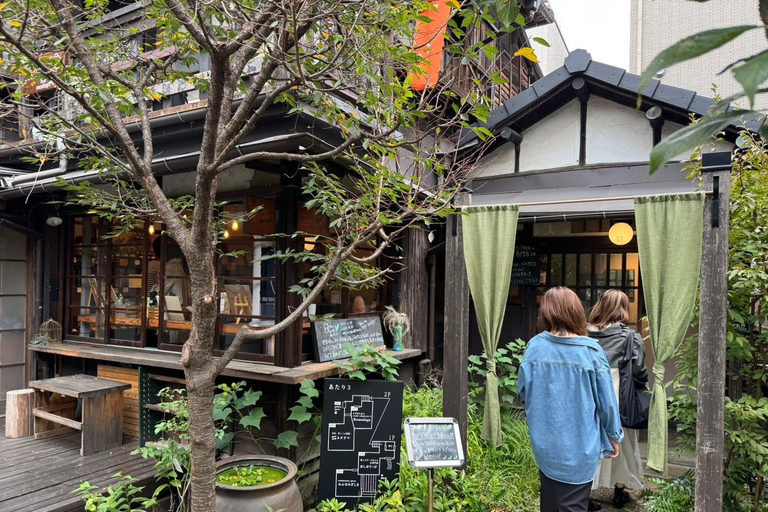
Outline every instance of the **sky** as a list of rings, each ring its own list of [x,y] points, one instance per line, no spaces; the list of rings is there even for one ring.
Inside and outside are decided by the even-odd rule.
[[[586,49],[596,61],[627,69],[629,65],[630,21],[630,0],[549,0],[559,26],[569,50]]]

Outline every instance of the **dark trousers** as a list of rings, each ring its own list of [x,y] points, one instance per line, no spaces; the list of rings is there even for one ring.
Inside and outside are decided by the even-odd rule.
[[[587,512],[591,489],[592,482],[577,485],[569,484],[553,480],[549,478],[540,471],[541,490],[540,495],[540,512]]]

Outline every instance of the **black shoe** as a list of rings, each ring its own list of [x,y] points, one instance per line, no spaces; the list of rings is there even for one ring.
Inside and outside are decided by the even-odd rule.
[[[612,503],[613,507],[617,509],[622,509],[630,500],[630,496],[628,492],[624,488],[614,487],[614,495]]]
[[[588,505],[588,511],[590,512],[594,512],[598,511],[602,509],[602,506],[599,504],[590,499]]]

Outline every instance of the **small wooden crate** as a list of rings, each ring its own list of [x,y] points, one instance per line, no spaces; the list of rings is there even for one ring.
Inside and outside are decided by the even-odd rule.
[[[123,393],[123,429],[124,434],[130,437],[139,438],[139,370],[135,369],[104,365],[99,365],[97,371],[98,377],[104,379],[131,385],[131,389],[125,390]]]

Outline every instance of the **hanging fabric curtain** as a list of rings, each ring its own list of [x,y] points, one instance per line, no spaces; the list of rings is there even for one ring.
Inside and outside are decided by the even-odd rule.
[[[700,276],[702,249],[704,192],[635,197],[635,213],[640,266],[652,348],[655,358],[653,372],[655,379],[649,415],[648,437],[649,441],[648,466],[666,475],[668,456],[667,397],[664,382],[664,364],[672,357],[684,338],[693,314]]]
[[[499,206],[468,206],[463,208],[463,244],[470,289],[473,300],[480,333],[485,351],[488,355],[487,364],[486,390],[482,436],[496,447],[500,446],[502,441],[498,387],[495,363],[493,357],[499,342],[510,284],[519,210],[518,205],[503,205]]]

